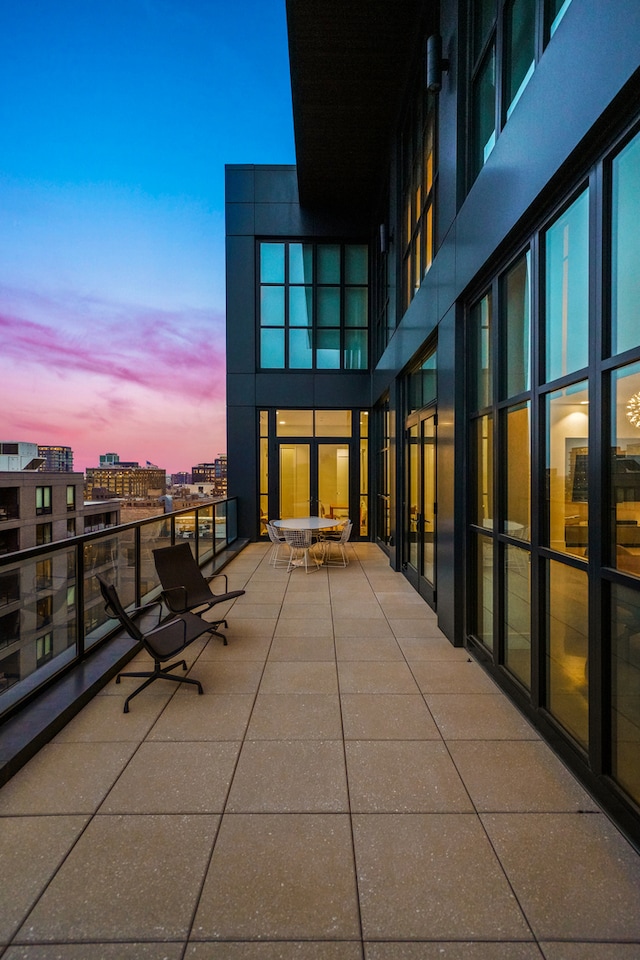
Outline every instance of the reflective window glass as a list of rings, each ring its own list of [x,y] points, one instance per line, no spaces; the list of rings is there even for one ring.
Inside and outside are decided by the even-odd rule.
[[[487,537],[477,536],[474,538],[475,593],[475,601],[472,613],[473,619],[473,633],[490,651],[493,647],[494,629],[493,631],[494,587],[493,562],[494,542]]]
[[[285,313],[284,306],[285,302],[284,293],[285,287],[262,287],[260,294],[260,317],[262,326],[284,326],[285,320]]]
[[[345,333],[345,344],[344,369],[357,369],[361,370],[366,369],[368,365],[367,342],[367,330],[347,330]]]
[[[472,121],[473,125],[472,142],[472,171],[474,178],[486,162],[496,142],[495,103],[495,68],[496,64],[495,47],[493,43],[478,74],[474,81],[472,93]]]
[[[546,287],[545,292],[545,342],[546,380],[550,381],[584,367],[588,364],[589,281],[589,191],[585,191],[545,234]]]
[[[581,745],[587,747],[589,722],[588,711],[587,658],[588,652],[588,581],[586,572],[555,561],[547,561],[546,603],[546,669],[547,707],[551,713]]]
[[[289,334],[289,368],[296,369],[307,368],[311,368],[313,364],[312,334],[310,329],[290,329]]]
[[[513,396],[530,389],[530,255],[528,251],[503,278],[503,292],[505,316],[504,357],[504,380],[507,397]]]
[[[285,247],[284,243],[262,243],[260,246],[260,279],[262,283],[284,283],[285,279],[285,257],[284,255]]]
[[[318,368],[327,369],[340,369],[340,330],[326,330],[322,329],[317,331],[317,346],[316,363]]]
[[[491,352],[492,297],[489,293],[473,307],[471,314],[471,346],[472,354],[470,362],[472,366],[471,401],[471,410],[483,409],[492,402],[492,370],[493,366]]]
[[[475,446],[475,495],[473,499],[472,514],[472,522],[491,530],[494,524],[493,489],[493,417],[489,415],[481,417],[474,422]]]
[[[506,545],[504,549],[504,622],[505,666],[529,689],[531,682],[531,626],[530,583],[530,556],[528,551],[513,545]]]
[[[289,287],[289,324],[293,326],[312,327],[312,287],[308,286]]]
[[[340,325],[340,287],[320,287],[317,291],[317,322],[319,326],[336,327]]]
[[[546,465],[547,475],[545,541],[552,549],[586,558],[588,543],[588,413],[589,409],[587,383],[583,382],[550,394],[546,399]]]
[[[476,59],[485,43],[495,20],[496,12],[496,0],[477,0],[472,4],[473,10],[474,57]]]
[[[341,279],[340,262],[340,246],[337,244],[319,244],[317,250],[317,282],[323,284],[333,284],[340,283]]]
[[[506,8],[505,51],[505,59],[506,71],[505,80],[506,118],[510,116],[535,69],[535,34],[536,0],[513,0]]]
[[[612,765],[612,775],[621,786],[636,802],[640,804],[640,698],[638,694],[640,687],[640,595],[638,591],[619,585],[611,585],[611,636],[612,640],[611,661],[612,694],[611,701]]]
[[[312,244],[293,243],[289,243],[289,282],[292,284],[309,284],[313,282],[313,248]]]
[[[503,530],[507,535],[527,540],[530,538],[530,481],[531,477],[530,454],[530,403],[523,403],[509,409],[506,416],[506,514],[503,524]]]
[[[640,577],[640,363],[635,363],[612,373],[612,408],[611,475],[610,486],[614,519],[612,534],[614,562],[619,569]]]
[[[548,25],[548,36],[552,37],[565,14],[572,0],[547,0],[546,21]]]
[[[366,287],[345,288],[345,313],[344,322],[346,327],[366,327],[368,320],[368,293]]]
[[[284,329],[267,328],[261,330],[261,364],[262,368],[280,369],[284,368],[285,364],[284,343]]]
[[[640,231],[638,227],[640,220],[640,134],[625,147],[613,162],[612,183],[612,209],[611,324],[612,353],[616,354],[640,345]]]
[[[345,282],[348,284],[359,284],[366,285],[368,281],[368,247],[365,245],[350,244],[345,246]]]

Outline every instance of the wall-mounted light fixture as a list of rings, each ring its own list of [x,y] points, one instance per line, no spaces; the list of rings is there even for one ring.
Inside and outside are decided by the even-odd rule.
[[[449,59],[442,57],[442,37],[438,34],[434,34],[427,39],[426,60],[426,79],[427,89],[432,92],[437,92],[441,90],[442,84],[442,72],[448,72],[450,65]]]

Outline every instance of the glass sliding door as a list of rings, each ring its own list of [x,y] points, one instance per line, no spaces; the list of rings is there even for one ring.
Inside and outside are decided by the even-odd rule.
[[[262,523],[267,513],[274,518],[292,518],[306,516],[325,516],[332,519],[351,519],[353,523],[352,537],[367,535],[368,477],[361,474],[368,469],[368,411],[332,410],[273,409],[260,411],[259,425],[260,477],[260,509]]]
[[[410,579],[416,588],[431,605],[435,605],[436,563],[436,520],[437,514],[436,491],[436,418],[435,407],[416,415],[408,424],[407,435],[407,456],[408,500],[406,550],[407,561],[405,568]]]
[[[279,517],[302,517],[311,515],[311,449],[309,443],[281,443],[279,448],[280,505],[279,512]]]

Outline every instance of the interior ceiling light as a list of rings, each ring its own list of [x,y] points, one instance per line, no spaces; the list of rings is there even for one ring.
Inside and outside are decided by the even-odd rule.
[[[632,396],[627,403],[626,412],[627,417],[631,424],[640,429],[640,391]]]

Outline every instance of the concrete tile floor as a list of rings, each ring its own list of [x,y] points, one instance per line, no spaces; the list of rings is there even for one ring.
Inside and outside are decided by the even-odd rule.
[[[133,701],[127,716],[121,703],[136,681],[110,685],[0,791],[0,955],[5,960],[478,960],[640,960],[640,858],[527,722],[465,651],[452,648],[439,632],[435,616],[373,544],[350,545],[348,567],[288,573],[268,563],[269,545],[251,544],[228,568],[230,588],[246,587],[246,594],[229,606],[229,645],[203,641],[188,650],[189,673],[203,682],[205,693],[155,684]]]

